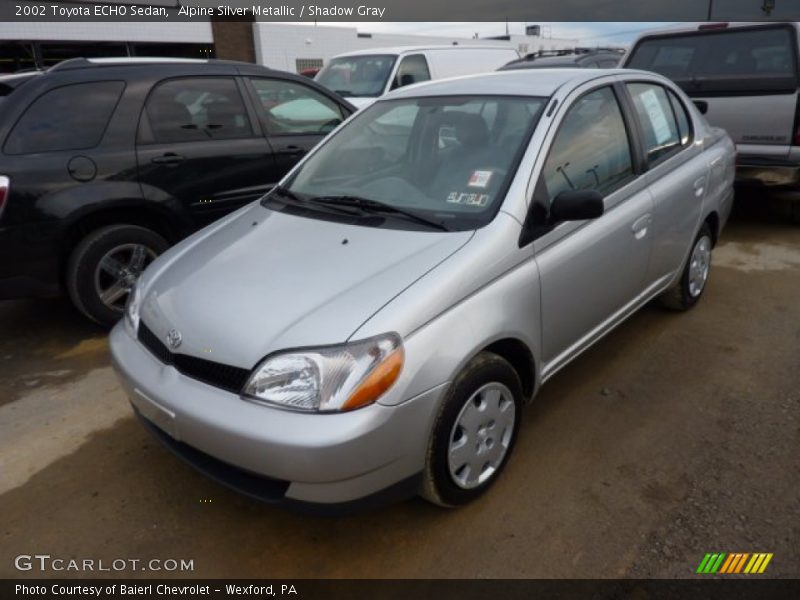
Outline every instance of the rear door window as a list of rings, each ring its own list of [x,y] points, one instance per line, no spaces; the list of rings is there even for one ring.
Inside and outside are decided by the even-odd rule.
[[[650,164],[654,163],[659,161],[682,147],[681,136],[672,106],[666,90],[662,86],[642,83],[632,83],[627,86],[633,100],[634,105],[643,133],[645,148]]]
[[[105,81],[69,85],[50,90],[38,98],[30,105],[17,122],[5,143],[4,150],[7,154],[24,154],[93,148],[99,144],[125,86],[122,81]]]
[[[147,98],[146,111],[154,143],[175,143],[221,139],[233,139],[249,137],[253,135],[249,118],[239,90],[234,79],[225,77],[204,77],[200,78],[184,78],[169,80],[158,85]]]

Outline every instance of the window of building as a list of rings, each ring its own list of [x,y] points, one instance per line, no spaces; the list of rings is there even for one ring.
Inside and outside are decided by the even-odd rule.
[[[296,72],[300,73],[307,70],[316,69],[321,69],[323,65],[323,59],[309,58],[297,58],[295,62],[296,64]]]

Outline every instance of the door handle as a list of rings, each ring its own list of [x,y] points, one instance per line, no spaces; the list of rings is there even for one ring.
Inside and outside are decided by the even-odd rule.
[[[704,192],[706,180],[706,176],[704,175],[695,181],[693,185],[695,192],[695,197],[702,197]]]
[[[167,153],[163,155],[155,157],[151,159],[151,163],[164,165],[169,166],[175,166],[179,164],[185,160],[185,157],[177,154],[171,153]]]
[[[290,145],[288,146],[287,146],[283,149],[286,154],[297,155],[297,154],[301,154],[305,152],[305,149],[299,146],[294,145]]]
[[[636,220],[633,224],[631,228],[635,238],[638,240],[644,238],[647,234],[648,228],[652,221],[652,217],[650,214],[646,214]]]

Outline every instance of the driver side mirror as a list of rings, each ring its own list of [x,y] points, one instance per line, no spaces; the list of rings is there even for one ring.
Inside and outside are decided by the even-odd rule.
[[[595,190],[573,190],[560,192],[553,201],[550,210],[550,222],[553,223],[565,221],[576,221],[596,218],[600,216],[604,213],[604,204],[602,194]]]

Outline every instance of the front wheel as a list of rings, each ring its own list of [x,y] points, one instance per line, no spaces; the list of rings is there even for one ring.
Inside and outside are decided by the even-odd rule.
[[[699,300],[705,289],[710,272],[713,243],[712,234],[708,224],[704,224],[697,236],[686,264],[677,284],[665,292],[660,298],[662,305],[672,310],[685,311],[693,307]]]
[[[111,327],[122,317],[128,294],[142,272],[155,258],[169,247],[168,242],[161,236],[146,228],[130,225],[113,225],[95,230],[86,236],[74,250],[68,263],[65,276],[67,290],[74,305],[89,318],[104,326]]]
[[[470,361],[449,389],[438,414],[430,441],[421,496],[440,506],[450,507],[466,504],[484,493],[499,476],[512,450],[518,432],[522,408],[522,387],[518,375],[508,362],[493,353],[483,352]]]

